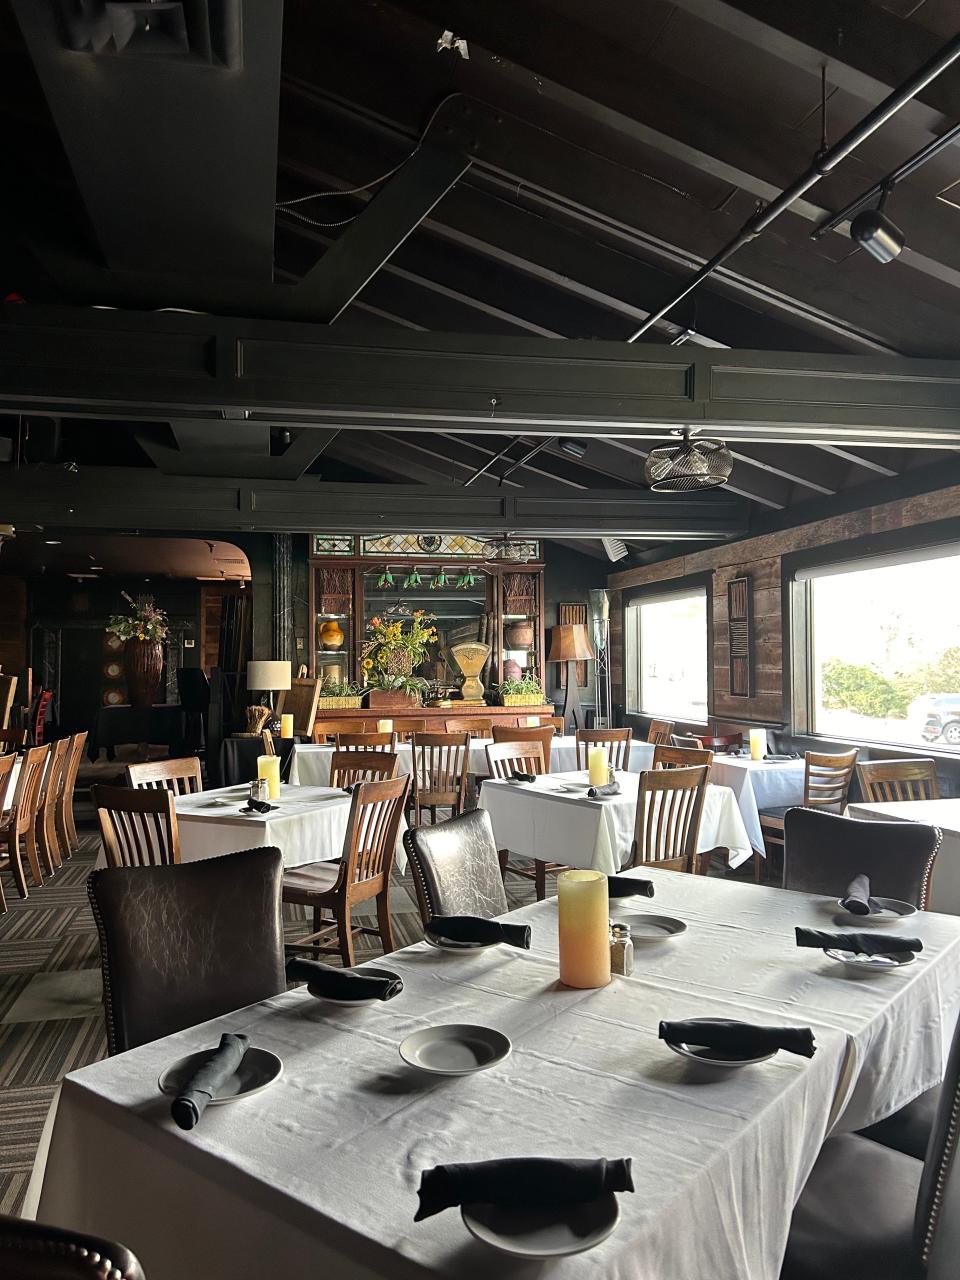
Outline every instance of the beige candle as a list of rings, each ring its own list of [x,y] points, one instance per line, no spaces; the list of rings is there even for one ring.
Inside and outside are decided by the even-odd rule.
[[[540,720],[539,716],[526,716],[526,727],[540,727]]]
[[[279,756],[260,755],[257,760],[258,778],[267,778],[269,797],[272,801],[280,798],[280,760]]]
[[[611,975],[609,936],[609,901],[607,877],[599,871],[574,869],[563,872],[558,876],[558,901],[560,981],[567,986],[577,988],[594,988],[608,985]]]
[[[592,786],[601,786],[608,782],[608,758],[606,748],[602,746],[593,746],[588,749],[587,757],[589,781]]]
[[[377,721],[377,732],[382,733],[391,733],[393,730],[393,723],[392,719],[381,719]]]
[[[766,751],[766,729],[750,729],[749,733],[750,755],[752,760],[758,761],[764,758]]]
[[[283,714],[281,717],[281,738],[286,739],[293,738],[294,734],[294,718],[292,714]]]

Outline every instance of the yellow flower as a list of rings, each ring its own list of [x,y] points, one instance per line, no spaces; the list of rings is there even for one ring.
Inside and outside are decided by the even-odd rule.
[[[142,641],[146,638],[143,632],[138,633],[138,638],[141,642]]]
[[[373,666],[373,662],[369,657],[363,661],[363,668],[366,670],[371,670]]]

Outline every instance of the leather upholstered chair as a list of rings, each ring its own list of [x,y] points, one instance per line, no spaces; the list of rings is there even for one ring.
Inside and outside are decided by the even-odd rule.
[[[189,863],[96,870],[89,878],[88,891],[99,936],[108,1046],[113,1055],[285,991],[281,914],[282,854],[269,846]]]
[[[489,814],[484,810],[476,809],[439,824],[406,830],[404,844],[412,869],[422,921],[426,925],[432,917],[440,915],[471,915],[492,919],[508,910],[496,844]]]
[[[783,885],[785,889],[841,897],[856,874],[869,875],[874,894],[908,902],[922,909],[927,908],[931,875],[941,840],[941,833],[937,828],[920,823],[863,821],[813,809],[797,807],[787,810],[784,820],[784,864]]]
[[[923,1161],[852,1134],[827,1139],[796,1206],[780,1280],[825,1280],[826,1276],[850,1280],[955,1280],[960,1246],[960,1033],[957,1027],[930,1138]]]
[[[7,1280],[144,1280],[144,1274],[139,1262],[132,1252],[123,1246],[105,1239],[41,1224],[31,1220],[0,1215],[0,1274]]]

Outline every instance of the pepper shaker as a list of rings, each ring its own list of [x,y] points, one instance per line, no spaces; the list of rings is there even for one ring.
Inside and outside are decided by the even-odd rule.
[[[611,928],[611,973],[623,976],[630,976],[634,969],[634,946],[628,925],[621,923],[614,923]]]

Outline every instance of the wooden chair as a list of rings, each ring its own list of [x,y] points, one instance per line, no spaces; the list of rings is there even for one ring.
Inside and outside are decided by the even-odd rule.
[[[17,677],[0,673],[0,729],[5,730],[9,727],[9,721],[17,686]]]
[[[57,801],[55,821],[61,856],[67,858],[77,851],[79,844],[73,809],[74,796],[79,768],[82,760],[88,735],[87,730],[71,736],[68,760],[64,767],[62,785]]]
[[[396,753],[398,736],[395,731],[380,733],[339,733],[335,735],[335,748],[338,752],[349,751],[381,751],[389,753]]]
[[[490,778],[509,779],[516,772],[531,773],[541,775],[550,771],[544,766],[544,750],[542,741],[529,738],[521,740],[496,743],[485,747]],[[546,877],[548,872],[554,874],[567,869],[565,864],[533,859],[533,868],[510,863],[508,849],[499,849],[498,854],[503,880],[508,873],[534,881],[537,899],[542,901],[546,896]]]
[[[126,769],[127,784],[134,789],[166,789],[174,795],[196,794],[203,790],[200,761],[195,757],[189,757],[128,765]]]
[[[630,867],[651,865],[664,869],[695,873],[700,869],[697,846],[708,775],[707,765],[690,767],[644,771],[640,776],[636,816],[635,835],[631,850]]]
[[[394,718],[393,723],[393,730],[400,742],[409,742],[414,734],[422,734],[427,732],[427,722],[425,718],[408,718],[398,719]]]
[[[17,762],[17,756],[14,752],[0,756],[0,821],[2,821],[7,803],[7,796],[13,774],[14,766]],[[2,883],[0,881],[0,912],[6,911],[6,903]],[[6,866],[10,860],[0,851],[0,867]]]
[[[575,737],[577,769],[587,769],[588,757],[588,747],[593,746],[605,746],[609,766],[615,769],[625,770],[629,769],[629,762],[632,738],[632,730],[628,728],[619,729],[589,730],[577,729]]]
[[[648,729],[647,742],[654,745],[666,745],[670,743],[675,723],[657,719],[651,719]]]
[[[743,746],[743,734],[739,732],[725,735],[700,735],[699,740],[702,747],[709,749],[716,753],[730,753],[739,752]]]
[[[20,897],[28,897],[28,891],[20,851],[21,838],[35,885],[39,888],[43,883],[36,837],[37,816],[40,790],[50,748],[46,746],[28,748],[22,757],[9,809],[0,814],[0,849],[6,848],[4,859],[11,867]]]
[[[804,794],[803,807],[823,809],[840,814],[844,808],[858,757],[858,748],[846,752],[834,754],[805,752]],[[759,810],[761,829],[767,846],[783,846],[784,816],[789,806],[763,808]]]
[[[450,808],[452,817],[459,815],[464,808],[466,794],[470,739],[467,733],[422,733],[414,734],[412,744],[413,755],[412,792],[415,825],[419,826],[422,820],[421,811],[429,807],[432,821],[435,825],[437,807]]]
[[[422,922],[425,926],[434,916],[467,915],[490,918],[504,914],[508,908],[490,816],[485,810],[476,809],[439,824],[406,830],[403,840],[413,875]]]
[[[6,729],[0,731],[0,749],[17,751],[22,749],[26,746],[28,738],[27,730],[23,729]]]
[[[702,740],[698,737],[691,735],[684,735],[670,734],[670,744],[676,748],[686,748],[702,750],[704,745]]]
[[[713,752],[709,750],[678,746],[657,745],[654,750],[652,765],[653,769],[670,769],[705,766],[709,769],[712,764]]]
[[[294,734],[306,736],[312,732],[320,699],[321,680],[317,678],[298,677],[292,678],[290,690],[280,692],[275,715],[292,714],[294,723]]]
[[[340,862],[317,862],[286,870],[283,877],[282,902],[313,908],[313,931],[289,945],[287,949],[340,955],[344,967],[355,965],[353,934],[379,934],[384,954],[394,950],[389,898],[390,879],[410,778],[405,776],[373,782],[362,782],[353,792],[347,832]],[[352,911],[359,903],[376,899],[377,928],[352,924]],[[328,910],[334,918],[325,922],[322,911]],[[326,941],[332,934],[337,939],[332,945]]]
[[[355,719],[328,719],[322,718],[315,721],[312,732],[312,739],[315,744],[323,744],[340,733],[362,733],[366,731],[366,722]]]
[[[276,751],[272,732],[268,729],[263,729],[261,732],[262,750],[264,755],[272,756],[276,755]]]
[[[491,738],[493,721],[489,718],[473,717],[451,717],[444,720],[444,731],[448,733],[468,733],[471,738]]]
[[[516,726],[522,728],[533,728],[539,726],[551,725],[556,735],[563,735],[564,729],[563,717],[539,713],[532,713],[528,715],[519,714],[515,719]],[[529,724],[532,719],[537,724]]]
[[[49,690],[41,690],[38,694],[31,715],[31,729],[34,746],[39,746],[43,744],[44,733],[47,713],[53,698],[53,692]]]
[[[134,867],[179,864],[181,860],[179,834],[173,792],[165,787],[136,789],[103,786],[97,785],[91,790],[108,867]]]
[[[865,801],[872,803],[940,799],[940,792],[934,759],[908,759],[858,762],[856,770]]]
[[[365,781],[375,781],[393,778],[398,775],[399,759],[396,754],[380,751],[335,751],[331,756],[330,785],[334,787],[344,787]]]
[[[36,836],[40,852],[48,874],[52,875],[61,866],[64,859],[59,843],[56,824],[56,811],[58,799],[64,782],[64,774],[69,765],[70,741],[69,737],[57,740],[51,744],[48,762],[43,774],[38,799],[36,821]]]
[[[494,724],[492,730],[492,736],[494,744],[506,743],[539,742],[542,747],[543,761],[544,767],[540,772],[549,773],[551,769],[551,753],[555,732],[552,725],[537,727],[511,727]]]

